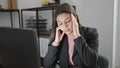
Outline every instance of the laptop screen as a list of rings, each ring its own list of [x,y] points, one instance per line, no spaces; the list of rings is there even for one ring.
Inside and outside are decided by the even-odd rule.
[[[40,68],[40,55],[39,46],[37,40],[38,42],[37,38],[37,34],[36,31],[28,29],[12,28],[4,28],[0,27],[0,64],[4,66],[6,68]]]

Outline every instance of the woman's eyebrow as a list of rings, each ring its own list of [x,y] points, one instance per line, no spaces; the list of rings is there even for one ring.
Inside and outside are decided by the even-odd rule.
[[[65,20],[70,19],[70,17],[66,17]],[[57,21],[59,23],[63,23],[61,21]]]
[[[68,17],[64,20],[70,19],[70,17]]]
[[[61,21],[56,21],[59,23],[61,23]]]

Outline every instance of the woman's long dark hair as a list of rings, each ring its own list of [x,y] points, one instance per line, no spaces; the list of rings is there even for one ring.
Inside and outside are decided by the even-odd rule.
[[[78,16],[76,13],[75,8],[67,3],[64,3],[60,5],[56,8],[55,13],[55,17],[56,19],[58,15],[64,13],[66,13],[71,14],[71,13],[76,17],[78,24],[80,24]],[[55,21],[53,26],[52,29],[50,37],[50,43],[54,41],[56,32],[57,22],[58,21]]]

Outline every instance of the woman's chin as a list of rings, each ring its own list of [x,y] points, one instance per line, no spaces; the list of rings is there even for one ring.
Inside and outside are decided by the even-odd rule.
[[[74,32],[67,32],[64,34],[69,35],[73,33]]]

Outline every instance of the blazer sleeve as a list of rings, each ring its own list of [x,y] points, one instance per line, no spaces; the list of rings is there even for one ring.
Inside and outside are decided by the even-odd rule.
[[[58,56],[58,47],[55,47],[50,44],[48,46],[48,51],[44,59],[44,68],[55,68],[56,62],[57,64]]]
[[[92,66],[97,63],[98,51],[98,34],[96,29],[94,28],[90,29],[87,33],[87,38],[86,40],[83,36],[77,37],[79,38],[74,39],[75,45],[75,47],[79,55],[82,60],[84,65],[88,66]]]

